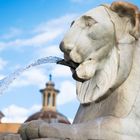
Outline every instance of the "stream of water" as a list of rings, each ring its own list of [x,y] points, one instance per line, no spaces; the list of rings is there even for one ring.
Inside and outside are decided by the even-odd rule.
[[[43,64],[50,63],[56,63],[64,59],[58,57],[48,56],[50,57],[45,57],[37,60],[30,64],[22,68],[18,69],[14,72],[10,74],[6,77],[0,80],[0,94],[2,94],[9,86],[15,79],[25,71],[29,69],[30,68]]]

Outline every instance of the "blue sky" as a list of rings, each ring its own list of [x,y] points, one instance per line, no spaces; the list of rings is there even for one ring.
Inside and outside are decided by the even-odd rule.
[[[71,21],[83,13],[92,8],[103,3],[111,3],[111,0],[72,0],[0,0],[0,66],[0,80],[17,69],[25,66],[29,64],[35,60],[39,58],[49,56],[51,55],[56,56],[63,57],[63,56],[59,49],[59,45],[65,33],[69,28]],[[39,93],[39,89],[44,88],[45,84],[48,80],[48,75],[51,73],[53,76],[53,80],[55,83],[55,87],[60,90],[57,101],[58,105],[58,111],[66,115],[69,119],[73,119],[78,108],[79,104],[76,98],[75,89],[75,81],[71,77],[71,73],[68,67],[45,64],[31,69],[25,72],[14,81],[4,93],[0,97],[0,110],[2,110],[5,115],[4,122],[22,122],[30,115],[35,112],[40,110],[41,106],[41,94]],[[132,0],[128,2],[134,3],[140,7],[140,2],[137,0]]]

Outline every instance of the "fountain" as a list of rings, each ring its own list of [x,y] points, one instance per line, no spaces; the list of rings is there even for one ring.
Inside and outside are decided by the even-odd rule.
[[[60,46],[60,49],[64,52],[65,60],[59,58],[59,61],[55,60],[55,63],[67,65],[71,67],[74,75],[74,77],[77,82],[76,86],[77,96],[80,102],[80,106],[78,110],[72,125],[53,123],[49,124],[42,120],[31,121],[22,125],[19,131],[22,140],[73,140],[99,140],[103,139],[108,140],[140,140],[140,63],[140,39],[139,41],[140,33],[140,16],[139,9],[134,5],[130,3],[122,1],[117,1],[109,5],[102,5],[87,12],[82,16],[76,19],[71,26],[71,27],[64,37]]]

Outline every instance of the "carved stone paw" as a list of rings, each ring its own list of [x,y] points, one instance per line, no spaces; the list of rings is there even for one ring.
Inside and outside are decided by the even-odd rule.
[[[49,138],[41,138],[37,139],[33,139],[36,140],[59,140],[61,139]]]
[[[36,140],[71,140],[69,139],[57,138],[42,138],[38,139],[33,139]]]
[[[19,130],[19,132],[23,140],[32,139],[36,139],[40,138],[39,133],[39,128],[42,123],[44,123],[44,121],[40,120],[36,121],[32,121],[27,123],[22,124],[22,125]]]
[[[33,121],[26,123],[25,123],[20,127],[19,132],[22,138],[22,140],[61,140],[59,139],[54,138],[50,138],[49,139],[50,135],[54,135],[51,133],[55,133],[55,132],[54,128],[50,127],[49,124],[42,120],[35,120],[37,121]]]
[[[8,134],[4,133],[6,134],[0,134],[0,140],[22,140],[19,134]]]

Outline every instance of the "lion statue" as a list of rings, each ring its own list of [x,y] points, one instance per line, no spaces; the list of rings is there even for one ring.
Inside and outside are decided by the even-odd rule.
[[[139,39],[140,31],[140,18],[139,9],[134,5],[127,2],[116,1],[109,5],[102,5],[87,12],[83,15],[72,22],[71,26],[60,45],[60,49],[64,54],[64,59],[68,64],[71,60],[76,65],[71,68],[73,74],[73,78],[77,81],[77,96],[81,104],[77,112],[76,116],[72,125],[62,124],[48,124],[40,120],[26,123],[19,129],[23,140],[45,138],[45,140],[102,140],[100,139],[109,140],[140,140],[140,43]]]

